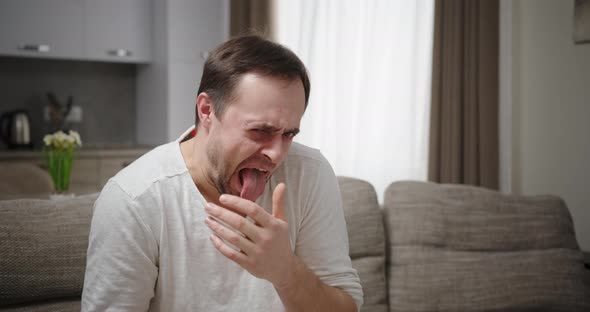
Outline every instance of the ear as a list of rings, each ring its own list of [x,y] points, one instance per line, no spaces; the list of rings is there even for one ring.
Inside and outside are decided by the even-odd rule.
[[[198,95],[197,100],[196,106],[197,112],[199,119],[199,124],[208,129],[211,123],[211,119],[214,114],[213,106],[212,105],[212,101],[208,94],[203,92]]]

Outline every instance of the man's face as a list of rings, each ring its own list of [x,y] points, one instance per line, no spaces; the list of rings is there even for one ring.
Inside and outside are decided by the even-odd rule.
[[[287,80],[250,73],[243,76],[234,91],[234,100],[226,108],[221,119],[212,114],[207,150],[207,156],[211,165],[208,171],[209,176],[221,194],[226,193],[236,195],[254,201],[263,193],[266,182],[277,167],[281,164],[289,149],[294,136],[299,130],[300,121],[304,112],[305,98],[303,86],[300,79]]]

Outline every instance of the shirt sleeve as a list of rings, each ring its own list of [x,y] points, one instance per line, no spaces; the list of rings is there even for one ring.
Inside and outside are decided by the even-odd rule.
[[[82,311],[148,311],[150,301],[154,296],[154,290],[158,274],[157,260],[158,250],[155,237],[140,215],[138,208],[127,194],[112,179],[104,188],[95,204],[91,225],[87,255],[87,261],[82,298]]]
[[[302,221],[295,248],[295,252],[306,264],[325,284],[339,288],[351,295],[359,310],[363,302],[363,292],[357,272],[352,266],[349,251],[348,235],[342,207],[340,192],[335,174],[326,159],[322,157],[315,180],[309,183],[308,198],[304,208]]]

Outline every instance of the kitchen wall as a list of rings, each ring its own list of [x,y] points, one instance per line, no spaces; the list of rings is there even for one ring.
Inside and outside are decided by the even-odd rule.
[[[32,140],[36,148],[41,148],[42,137],[49,129],[48,123],[43,120],[43,107],[48,104],[46,94],[49,90],[54,93],[64,103],[69,95],[74,96],[74,104],[82,108],[82,122],[72,124],[72,128],[79,131],[85,146],[126,146],[135,144],[136,110],[136,65],[96,62],[85,62],[69,60],[58,60],[27,58],[0,57],[0,113],[11,110],[24,108],[28,110],[31,120]],[[6,148],[2,143],[0,149]]]
[[[510,129],[509,145],[503,142],[504,151],[509,150],[511,155],[504,167],[510,174],[511,191],[524,194],[555,194],[561,196],[569,207],[574,220],[578,242],[583,250],[590,251],[590,57],[590,44],[575,45],[572,39],[574,1],[548,0],[502,1],[508,8],[504,12],[512,15],[510,29],[503,34],[513,37],[506,44],[511,45],[511,60],[503,62],[504,78],[512,81],[507,97],[503,103],[510,113],[503,115],[501,127]]]

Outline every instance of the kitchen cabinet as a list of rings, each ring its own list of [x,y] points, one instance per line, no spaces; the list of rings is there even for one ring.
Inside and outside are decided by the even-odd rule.
[[[0,54],[10,56],[72,58],[80,58],[84,55],[83,36],[83,3],[77,0],[0,0]]]
[[[70,187],[69,191],[78,194],[85,194],[100,191],[103,185],[99,184],[97,178],[101,170],[98,163],[96,155],[84,155],[86,156],[76,158],[72,166],[70,177]],[[45,167],[45,166],[41,158],[39,166]]]
[[[130,148],[126,149],[104,149],[82,150],[78,151],[72,167],[70,179],[70,192],[77,194],[85,194],[99,192],[108,180],[118,172],[148,151],[151,148]],[[0,163],[8,164],[13,163],[31,163],[43,168],[45,167],[41,152],[25,151],[8,151],[4,152],[0,152]]]
[[[151,58],[152,38],[152,11],[153,0],[0,0],[0,55],[32,57],[139,63],[149,62]]]
[[[87,59],[120,62],[148,62],[151,58],[151,40],[152,0],[85,0],[85,47]]]

